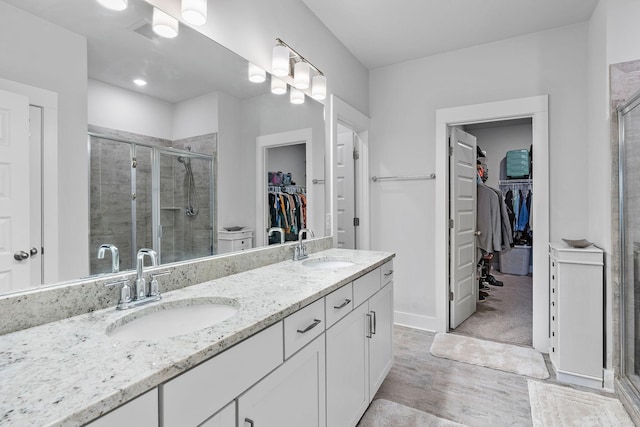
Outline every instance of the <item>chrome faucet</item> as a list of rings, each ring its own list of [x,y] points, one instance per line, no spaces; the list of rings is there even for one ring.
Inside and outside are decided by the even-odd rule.
[[[268,229],[268,236],[271,237],[274,232],[278,232],[280,235],[280,244],[284,244],[285,242],[285,231],[283,228],[279,227],[272,227]]]
[[[111,273],[118,273],[119,271],[120,260],[119,257],[119,250],[115,245],[111,244],[102,244],[99,248],[97,256],[98,259],[104,259],[106,251],[108,250],[111,252],[112,262],[112,266]]]
[[[302,239],[302,235],[305,234],[308,239],[309,235],[314,236],[313,231],[305,228],[299,230],[298,237],[298,244],[294,248],[294,255],[293,259],[294,261],[303,259],[308,258],[307,247],[303,243]]]
[[[151,262],[154,267],[158,265],[158,261],[157,252],[151,249],[143,248],[138,251],[137,256],[137,277],[135,281],[135,291],[134,300],[143,300],[147,298],[146,283],[144,276],[144,260],[145,256],[149,256]]]

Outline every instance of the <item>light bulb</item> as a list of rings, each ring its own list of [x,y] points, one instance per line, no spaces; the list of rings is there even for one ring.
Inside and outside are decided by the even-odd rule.
[[[121,11],[127,8],[128,4],[128,0],[97,0],[101,5],[107,8],[112,10]]]
[[[186,22],[197,26],[205,24],[207,19],[207,0],[182,0],[182,16]]]
[[[312,82],[312,86],[311,95],[314,99],[319,100],[324,100],[326,97],[326,85],[327,81],[324,75],[319,74],[314,76]]]
[[[272,61],[272,73],[277,76],[283,77],[289,75],[289,49],[282,45],[277,45],[273,48]]]
[[[251,82],[260,83],[265,81],[266,79],[266,71],[257,66],[252,63],[249,63],[248,70],[248,77]]]
[[[178,20],[164,12],[154,7],[153,11],[152,20],[152,27],[154,32],[160,36],[167,38],[175,38],[178,34]]]
[[[305,100],[305,96],[303,92],[293,87],[292,87],[290,91],[290,102],[293,104],[303,104]]]
[[[287,83],[282,80],[272,75],[271,80],[271,91],[273,94],[280,95],[285,94],[287,91]]]
[[[294,86],[298,89],[303,90],[309,88],[310,72],[310,68],[309,64],[303,61],[295,63],[294,72]]]

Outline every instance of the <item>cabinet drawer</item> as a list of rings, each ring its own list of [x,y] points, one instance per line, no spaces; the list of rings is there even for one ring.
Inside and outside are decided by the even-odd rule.
[[[381,266],[381,287],[383,287],[387,284],[393,280],[393,275],[394,271],[393,266],[393,260],[390,260]]]
[[[98,419],[88,424],[88,427],[106,427],[120,425],[133,425],[141,427],[158,427],[158,389],[155,388],[150,391],[121,406]]]
[[[333,292],[325,297],[326,328],[328,328],[350,312],[353,308],[353,284],[349,283]]]
[[[252,239],[250,238],[234,241],[234,249],[239,250],[243,250],[252,248]]]
[[[357,307],[368,299],[380,289],[380,283],[381,269],[378,268],[353,281],[354,307]]]
[[[257,334],[162,385],[164,427],[198,425],[217,412],[240,394],[273,370],[283,362],[283,330],[282,321]]]
[[[321,299],[308,306],[292,314],[284,319],[284,345],[285,359],[289,358],[293,354],[323,332],[325,328],[324,305],[324,299]]]

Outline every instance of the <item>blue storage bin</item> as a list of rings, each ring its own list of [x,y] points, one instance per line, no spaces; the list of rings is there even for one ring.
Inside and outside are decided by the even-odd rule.
[[[518,150],[511,150],[506,153],[506,174],[508,178],[528,178],[530,174],[530,168],[529,151],[525,149]]]

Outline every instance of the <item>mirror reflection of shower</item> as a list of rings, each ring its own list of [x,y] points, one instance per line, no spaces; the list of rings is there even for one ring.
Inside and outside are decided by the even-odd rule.
[[[196,217],[199,211],[196,187],[193,172],[191,165],[191,159],[187,157],[179,156],[176,160],[184,165],[186,174],[185,178],[186,194],[186,202],[185,213],[187,217]]]

